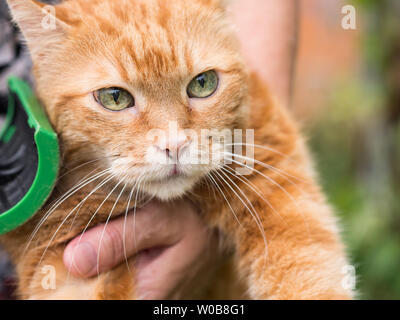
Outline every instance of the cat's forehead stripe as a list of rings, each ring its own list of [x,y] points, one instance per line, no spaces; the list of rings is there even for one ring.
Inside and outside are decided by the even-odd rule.
[[[107,48],[108,42],[118,42],[115,51],[117,61],[121,56],[128,58],[126,54],[117,51],[126,51],[132,59],[127,59],[126,64],[121,63],[118,67],[122,77],[126,80],[128,72],[122,69],[132,63],[138,72],[153,71],[158,76],[182,69],[191,72],[193,68],[193,51],[201,51],[193,45],[202,32],[209,33],[212,28],[212,16],[218,11],[214,7],[212,14],[208,12],[211,5],[215,6],[216,1],[196,1],[189,5],[186,1],[180,0],[168,3],[164,0],[150,0],[138,1],[95,1],[88,5],[87,1],[75,1],[67,2],[61,8],[63,12],[61,16],[67,16],[66,12],[70,6],[74,7],[77,16],[81,16],[83,23],[75,24],[78,28],[88,26],[87,33],[97,32],[90,25],[97,25],[100,31],[95,37],[103,37],[103,49]],[[70,21],[75,19],[65,18]]]

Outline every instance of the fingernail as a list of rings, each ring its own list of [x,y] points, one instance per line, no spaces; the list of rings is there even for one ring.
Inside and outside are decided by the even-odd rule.
[[[96,267],[97,263],[97,254],[92,244],[87,242],[84,242],[77,245],[73,250],[73,263],[78,272],[83,276],[88,275]]]

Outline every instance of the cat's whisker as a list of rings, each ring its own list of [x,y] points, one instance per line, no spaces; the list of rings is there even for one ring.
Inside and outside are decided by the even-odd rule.
[[[67,197],[74,191],[83,184],[96,177],[96,176],[101,174],[105,172],[109,172],[111,170],[109,169],[105,169],[91,176],[91,174],[95,171],[99,169],[100,168],[96,168],[94,169],[81,179],[72,187],[55,201],[51,206],[48,211],[50,211],[51,210]]]
[[[238,165],[240,165],[260,175],[276,186],[288,196],[290,200],[292,200],[296,205],[297,207],[297,202],[289,192],[277,182],[273,179],[260,171],[252,167],[235,160],[231,159],[228,160]]]
[[[75,223],[76,219],[78,216],[83,205],[77,210],[77,211],[72,222],[71,223],[70,230],[71,232]],[[96,168],[93,170],[88,174],[79,181],[82,181],[88,176],[98,169],[99,168]]]
[[[80,245],[83,236],[98,213],[99,212],[101,208],[111,195],[112,193],[111,191],[103,200],[94,213],[91,217],[83,230],[80,235],[76,247]],[[72,257],[72,262],[74,262],[75,252],[75,250]],[[68,273],[69,276],[70,272],[70,270]]]
[[[304,182],[299,178],[295,176],[289,174],[284,171],[274,167],[274,166],[264,163],[258,160],[243,156],[231,153],[224,152],[230,156],[228,158],[224,159],[245,167],[255,172],[260,174],[260,172],[254,168],[246,165],[240,162],[232,159],[236,157],[246,160],[253,161],[258,164],[267,169],[269,169],[276,173],[287,181],[296,188],[296,190],[300,192],[305,198],[309,197],[309,194],[300,188],[299,188],[298,184],[289,178],[290,177],[295,179],[299,182]],[[277,183],[270,177],[266,178],[280,188],[295,204],[298,207],[297,203],[289,193],[281,185]],[[266,177],[265,175],[262,176]]]
[[[132,187],[130,192],[129,195],[125,212],[124,216],[123,235],[123,243],[124,257],[127,268],[130,274],[132,274],[131,269],[130,271],[129,263],[127,255],[126,238],[126,228],[128,212],[130,208],[130,205],[133,193],[137,184],[137,181]]]
[[[98,277],[100,276],[100,268],[99,270],[100,264],[100,259],[101,247],[105,232],[110,219],[122,195],[126,188],[127,184],[126,181],[125,184],[118,196],[108,216],[101,234],[98,249],[97,260],[97,264],[96,269]],[[126,178],[126,176],[120,181],[119,181],[111,192],[112,194],[116,188],[122,183],[124,182]]]
[[[238,184],[229,177],[225,172],[221,171],[220,171],[232,184],[232,185],[236,187],[236,188],[241,194],[248,204],[252,210],[253,213],[254,212],[258,222],[259,222],[261,227],[263,228],[262,226],[262,222],[259,216],[252,203],[248,198],[247,196],[243,191],[238,185]],[[226,181],[217,171],[216,173],[226,182]],[[227,185],[229,185],[230,186],[228,182]],[[246,208],[248,208],[247,205]],[[251,213],[251,210],[249,210],[250,211]]]
[[[51,205],[52,208],[58,200],[59,202],[66,194],[79,185],[86,179],[89,177],[91,177],[94,172],[100,169],[99,167],[96,167],[84,176],[78,180],[78,182],[74,184],[74,186],[68,190],[68,191],[64,193],[50,204],[48,205]],[[60,180],[54,189],[59,189],[59,185],[61,182]],[[60,179],[59,177],[58,181]]]
[[[214,171],[231,190],[241,202],[251,215],[259,230],[261,234],[262,238],[264,242],[265,250],[264,260],[264,264],[265,266],[268,258],[268,244],[263,225],[258,214],[255,210],[254,207],[247,197],[236,183],[230,179],[224,172],[220,172],[225,175],[243,196],[247,201],[254,211],[254,214],[253,212],[245,202],[243,199],[226,180],[218,171]]]
[[[72,188],[69,190],[74,190],[70,194],[64,197],[61,197],[44,215],[40,220],[33,231],[24,250],[22,255],[25,256],[26,252],[38,231],[43,224],[48,218],[57,208],[64,201],[78,191],[87,185],[91,183],[101,177],[107,174],[111,171],[110,169],[106,169],[87,179],[83,182]]]
[[[115,156],[103,156],[83,163],[69,170],[58,177],[56,181],[58,182],[59,181],[64,177],[81,168],[93,163],[103,160],[107,158],[113,157]]]
[[[84,204],[82,204],[78,209],[75,214],[70,226],[69,232],[71,232],[72,231],[75,224],[76,220],[79,215],[80,211]],[[94,171],[98,169],[97,167],[96,169],[92,170],[89,174],[85,176],[82,180],[85,178]],[[64,248],[66,248],[68,244],[69,243],[65,243]],[[109,157],[101,157],[103,158],[99,158],[102,159],[107,158]],[[112,157],[111,155],[110,157]]]
[[[82,203],[78,209],[75,215],[70,227],[69,232],[71,232],[75,223],[75,221],[80,212],[80,211],[84,204]],[[92,173],[98,169],[99,168],[97,168],[93,170],[88,174],[79,181],[82,181]],[[68,272],[66,282],[70,281],[69,280],[70,274],[70,272]],[[64,248],[65,249],[67,247],[68,243],[65,243]]]
[[[230,156],[231,158],[225,160],[228,160],[233,161],[232,157],[233,158],[236,157],[244,160],[248,160],[249,162],[253,162],[259,165],[276,173],[280,176],[284,178],[291,183],[295,185],[297,183],[295,183],[291,180],[288,178],[292,178],[300,182],[305,182],[300,178],[295,176],[288,173],[269,164],[263,162],[256,159],[237,154],[232,153],[228,152],[222,152],[225,154]]]
[[[208,192],[209,195],[213,194],[215,199],[215,193],[211,191],[213,191],[213,185],[214,185],[210,179],[209,174],[209,172],[205,172],[205,180],[200,181],[205,184],[207,188]]]
[[[273,179],[269,177],[260,171],[256,169],[244,164],[232,159],[228,159],[231,161],[236,164],[240,165],[249,169],[253,171],[263,177],[274,185],[278,187],[281,191],[285,193],[285,194],[293,203],[299,210],[298,211],[302,213],[302,218],[306,226],[309,235],[309,225],[301,209],[298,204],[298,201],[282,186]]]
[[[70,226],[69,231],[70,232],[72,231],[76,220],[79,215],[80,211],[82,208],[84,204],[81,204],[77,211],[76,212]]]
[[[130,270],[128,258],[127,254],[126,239],[126,232],[127,220],[128,212],[130,208],[130,204],[132,199],[133,193],[138,186],[143,176],[143,173],[137,180],[131,189],[129,196],[127,205],[124,216],[123,235],[123,244],[124,256],[127,268],[130,274],[131,273],[132,274],[131,270]]]
[[[273,166],[269,164],[264,163],[258,160],[253,159],[239,155],[231,153],[225,152],[225,154],[229,154],[229,158],[224,159],[235,163],[239,165],[245,166],[247,168],[256,172],[258,171],[252,167],[246,166],[243,163],[239,162],[235,162],[235,160],[233,160],[233,157],[237,157],[245,160],[252,161],[253,161],[258,164],[267,169],[269,169],[274,172],[278,174],[279,176],[283,178],[296,188],[296,190],[300,192],[304,197],[304,198],[308,198],[310,195],[299,187],[297,183],[290,179],[289,177],[296,179],[299,182],[306,182],[304,181],[303,181],[299,178],[295,176],[289,174],[284,171]],[[285,189],[285,193],[290,197],[291,197],[286,191]],[[297,203],[296,201],[296,205],[297,207]]]
[[[262,195],[260,190],[248,179],[243,176],[241,178],[240,176],[236,174],[235,170],[231,168],[229,166],[225,166],[220,168],[238,179],[246,185],[262,199],[271,209],[286,225],[287,223],[280,214],[276,210],[268,200]],[[230,169],[232,171],[230,171],[226,169]]]
[[[136,228],[136,214],[138,202],[138,196],[140,191],[140,187],[142,182],[142,179],[140,179],[137,186],[137,192],[136,190],[135,200],[133,216],[133,225],[134,239],[134,243],[136,251],[137,251],[137,245]]]
[[[42,219],[49,213],[58,206],[70,196],[72,195],[74,191],[78,191],[81,187],[83,187],[87,185],[86,183],[90,183],[97,179],[98,178],[108,173],[110,169],[106,169],[97,173],[93,175],[90,175],[95,171],[99,169],[97,168],[93,169],[93,170],[80,180],[72,187],[55,201],[48,210]]]
[[[261,149],[275,153],[283,157],[292,161],[294,161],[291,156],[290,156],[279,151],[271,147],[257,144],[243,143],[232,143],[230,144],[225,144],[225,146],[247,146]]]
[[[78,205],[73,208],[70,212],[63,220],[50,239],[39,261],[39,265],[40,265],[48,249],[55,238],[57,234],[63,225],[69,218],[74,211],[83,203],[94,193],[100,188],[108,182],[114,178],[115,178],[116,174],[113,174],[104,180],[89,193]]]
[[[225,194],[220,187],[216,181],[214,175],[213,177],[213,172],[210,172],[208,176],[211,180],[215,186],[216,186],[220,193],[222,195],[230,209],[235,219],[241,227],[243,227],[242,226],[238,217],[236,213],[232,207]]]

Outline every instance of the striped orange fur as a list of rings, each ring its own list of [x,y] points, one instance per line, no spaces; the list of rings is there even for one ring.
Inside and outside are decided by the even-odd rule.
[[[43,19],[42,4],[31,0],[8,0],[15,21],[19,24],[32,54],[37,92],[60,139],[62,147],[63,172],[89,161],[95,161],[93,166],[83,166],[62,179],[48,204],[30,222],[0,239],[10,252],[17,267],[19,297],[30,299],[135,299],[135,283],[124,264],[114,270],[95,278],[86,280],[69,277],[61,259],[65,243],[83,231],[101,202],[115,184],[124,178],[130,190],[140,176],[147,181],[142,190],[142,197],[154,196],[166,201],[179,196],[196,204],[210,227],[220,230],[227,251],[231,252],[231,257],[224,266],[216,267],[216,277],[194,298],[309,299],[347,299],[352,297],[352,290],[342,286],[343,268],[348,264],[343,245],[340,239],[336,220],[316,181],[312,163],[302,137],[288,112],[273,100],[265,86],[256,75],[248,73],[240,53],[238,42],[225,10],[225,0],[68,0],[55,7],[55,29],[46,29],[41,26]],[[223,129],[255,129],[255,137],[255,150],[255,171],[249,176],[234,176],[215,167],[191,166],[189,174],[174,181],[164,180],[155,183],[158,173],[153,165],[146,163],[145,155],[150,143],[146,137],[148,131],[155,128],[166,130],[171,121],[176,122],[180,130]],[[76,215],[67,216],[97,184],[91,183],[66,200],[45,220],[31,240],[30,236],[55,199],[96,167],[98,171],[109,169],[114,178],[84,202]],[[100,107],[93,98],[93,91],[107,87],[121,87],[132,93],[136,100],[136,109],[113,113]],[[197,75],[210,69],[217,70],[220,80],[218,91],[207,99],[189,99],[186,93],[187,84]],[[57,290],[43,290],[41,268],[43,264],[55,266],[57,273]],[[107,199],[89,226],[106,221],[118,195],[117,191]],[[211,195],[204,182],[207,178],[203,171],[212,172],[216,184],[226,180],[230,186],[224,185],[223,190],[230,206],[216,188]],[[117,203],[113,217],[125,212],[127,193],[122,192],[123,201]],[[232,215],[233,210],[241,224]],[[30,239],[29,248],[23,252]]]

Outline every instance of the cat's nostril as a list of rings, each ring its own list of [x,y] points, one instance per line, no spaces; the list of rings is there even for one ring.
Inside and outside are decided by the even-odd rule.
[[[165,152],[168,158],[174,159],[178,160],[179,157],[182,152],[190,143],[191,142],[187,139],[186,139],[182,141],[175,141],[174,143],[170,143],[166,146],[164,145],[163,147],[159,145],[155,147],[161,152]]]
[[[175,159],[177,160],[179,156],[179,149],[181,148],[177,147],[179,148],[173,148],[169,147],[164,150],[168,158],[169,157],[171,159]]]

